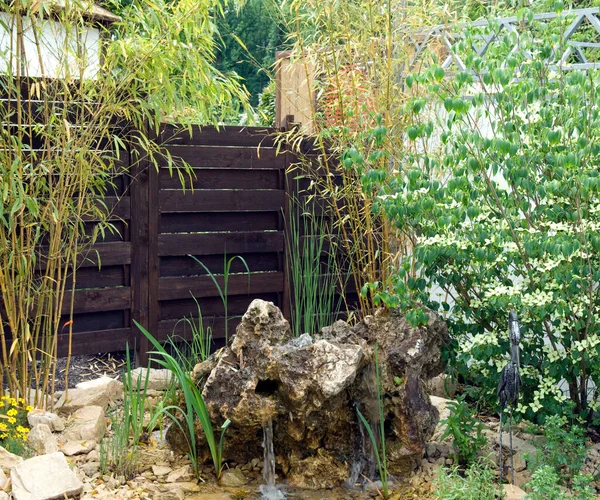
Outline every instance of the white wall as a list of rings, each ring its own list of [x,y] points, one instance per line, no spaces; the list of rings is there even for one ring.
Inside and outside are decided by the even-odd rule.
[[[23,76],[36,77],[44,76],[51,78],[64,77],[79,78],[82,70],[84,78],[94,78],[99,70],[100,62],[100,32],[96,27],[87,26],[67,29],[57,21],[51,20],[38,20],[37,31],[39,33],[37,42],[30,18],[23,16],[23,43],[25,56],[21,63]],[[16,45],[17,31],[14,16],[6,13],[0,13],[0,74],[5,73],[11,70],[14,75],[16,68]],[[11,36],[13,58],[11,63]]]

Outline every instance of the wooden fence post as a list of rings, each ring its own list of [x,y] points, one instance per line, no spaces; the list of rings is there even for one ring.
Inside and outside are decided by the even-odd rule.
[[[139,148],[132,148],[131,155],[130,191],[131,201],[131,276],[132,312],[131,317],[146,328],[150,330],[149,277],[149,210],[150,206],[149,175],[153,168],[148,160],[147,153]],[[148,341],[142,333],[132,322],[130,326],[131,330],[130,341],[130,348],[135,347],[137,366],[146,366],[147,362]]]

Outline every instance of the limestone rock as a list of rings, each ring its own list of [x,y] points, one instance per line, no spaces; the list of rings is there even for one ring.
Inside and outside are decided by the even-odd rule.
[[[355,462],[362,468],[369,467],[368,459],[356,455],[357,451],[369,446],[357,418],[357,407],[369,421],[376,422],[379,415],[373,352],[377,346],[385,408],[390,472],[400,475],[408,474],[420,465],[427,443],[434,433],[440,414],[426,392],[424,382],[444,371],[440,348],[448,341],[447,327],[438,315],[430,311],[428,325],[413,328],[402,314],[394,311],[380,311],[366,318],[353,328],[341,320],[321,331],[292,338],[289,325],[274,304],[257,299],[252,302],[238,327],[230,347],[225,347],[194,368],[194,375],[215,426],[229,419],[231,423],[225,442],[225,456],[239,464],[246,464],[262,453],[263,428],[271,419],[274,431],[274,447],[281,472],[296,485],[310,488],[329,487],[343,484],[349,476],[348,463]],[[177,426],[171,426],[167,433],[167,441],[176,449],[186,441]],[[205,439],[200,429],[197,433],[199,445],[206,451]]]
[[[173,483],[183,481],[187,481],[192,480],[194,476],[192,468],[188,464],[175,470],[169,473],[166,480],[167,483]]]
[[[1,446],[0,447],[0,468],[5,471],[7,471],[23,462],[23,458],[10,452]]]
[[[34,409],[28,413],[27,417],[29,425],[33,428],[35,426],[39,424],[44,424],[48,426],[52,432],[60,432],[64,430],[65,426],[64,419],[58,416],[57,414],[40,409]]]
[[[69,422],[69,426],[65,433],[66,439],[72,441],[93,441],[100,442],[104,435],[106,430],[106,420],[104,408],[101,406],[86,406],[77,410],[73,413]]]
[[[11,470],[12,491],[14,500],[49,500],[79,495],[83,489],[83,484],[71,469],[62,453],[57,452],[32,458],[24,461]]]
[[[58,451],[58,444],[56,436],[53,435],[49,427],[45,424],[38,424],[31,429],[28,435],[27,440],[30,447],[39,455],[43,455],[49,453],[54,453]]]
[[[123,385],[120,381],[107,377],[102,377],[89,381],[78,383],[75,388],[68,391],[68,399],[66,393],[63,393],[56,405],[60,414],[70,414],[81,408],[88,406],[100,406],[105,409],[112,402],[123,397]]]
[[[167,475],[172,472],[172,468],[168,466],[157,465],[153,465],[152,467],[152,471],[154,475],[158,476],[162,476]]]
[[[439,419],[434,433],[431,439],[432,441],[437,442],[441,441],[441,437],[445,431],[447,425],[440,422],[448,418],[450,414],[450,409],[446,406],[451,400],[435,396],[430,396],[430,400],[432,404],[437,410],[439,414]],[[447,438],[449,441],[453,438],[449,437]]]
[[[165,391],[170,388],[174,380],[172,372],[167,369],[160,369],[139,367],[131,371],[133,387],[138,388],[138,382],[141,389],[145,387],[149,390],[160,391]],[[146,376],[147,378],[147,386],[146,383]]]
[[[457,381],[445,374],[440,374],[426,382],[426,389],[431,398],[434,396],[445,399],[454,397],[457,391],[458,385]]]
[[[95,447],[97,443],[93,440],[81,440],[79,441],[68,441],[61,446],[61,451],[67,456],[71,456],[85,454],[90,453]]]
[[[5,485],[6,486],[8,479],[6,475],[2,469],[0,469],[0,489],[4,489]]]
[[[100,462],[96,461],[92,461],[82,464],[80,467],[80,469],[86,476],[91,477],[98,473],[100,470]]]
[[[527,494],[520,487],[512,485],[506,484],[503,485],[505,496],[505,500],[523,500]]]
[[[223,472],[220,481],[221,486],[234,488],[244,486],[248,482],[246,478],[241,470],[237,468],[233,469],[228,469]]]

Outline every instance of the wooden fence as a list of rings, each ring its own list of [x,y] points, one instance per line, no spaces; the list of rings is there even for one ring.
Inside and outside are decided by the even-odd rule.
[[[196,256],[223,287],[224,257],[242,256],[250,271],[249,275],[240,259],[233,262],[228,283],[229,331],[234,332],[236,322],[254,298],[270,300],[286,311],[288,306],[286,287],[284,231],[285,227],[287,154],[277,154],[274,145],[274,129],[231,127],[220,128],[204,127],[184,131],[165,124],[158,139],[163,148],[174,158],[184,160],[194,172],[183,188],[176,168],[170,171],[164,161],[158,170],[146,161],[131,162],[130,175],[119,178],[118,191],[106,201],[115,205],[119,233],[110,234],[88,252],[78,273],[72,346],[73,355],[124,350],[126,342],[137,349],[141,362],[145,361],[149,343],[133,324],[133,318],[145,326],[161,341],[172,335],[189,336],[190,330],[182,317],[197,316],[195,298],[199,301],[206,326],[211,326],[215,340],[225,336],[225,309],[218,290],[207,270],[190,256]],[[67,339],[65,335],[59,342],[59,354],[66,353]]]

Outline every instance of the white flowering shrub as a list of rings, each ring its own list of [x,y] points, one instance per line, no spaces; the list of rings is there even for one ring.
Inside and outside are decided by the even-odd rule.
[[[390,305],[411,308],[419,301],[445,314],[454,338],[452,358],[459,372],[492,397],[502,368],[509,358],[508,312],[515,309],[522,324],[522,363],[523,393],[518,411],[528,418],[563,412],[567,407],[584,417],[600,405],[596,388],[600,383],[600,107],[600,72],[562,70],[545,63],[554,54],[566,51],[559,37],[546,35],[540,22],[535,29],[521,32],[519,50],[511,52],[517,33],[506,33],[482,60],[472,48],[483,42],[472,33],[457,48],[467,70],[451,73],[435,66],[406,78],[407,90],[414,95],[405,110],[411,124],[406,130],[406,146],[400,154],[389,154],[392,165],[383,175],[362,179],[366,190],[379,190],[379,208],[395,223],[399,232],[413,241],[413,251],[397,271],[391,291],[378,291],[378,299]],[[565,13],[552,22],[567,27],[572,19]]]

